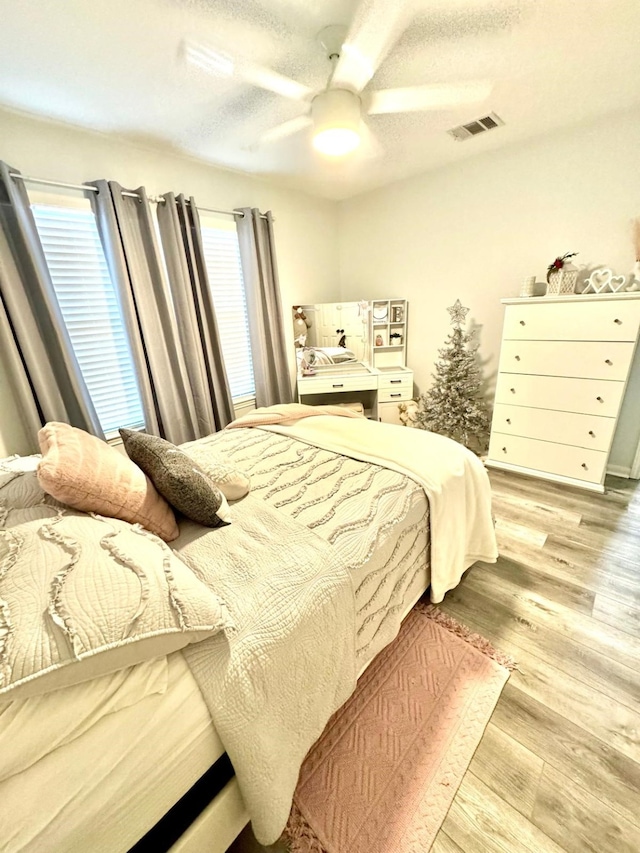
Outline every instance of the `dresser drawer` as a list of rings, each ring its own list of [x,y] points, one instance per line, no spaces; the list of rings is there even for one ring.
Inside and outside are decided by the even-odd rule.
[[[406,383],[388,388],[380,388],[378,392],[378,400],[381,402],[389,402],[407,400],[412,399],[413,387],[413,382]]]
[[[509,339],[586,341],[591,340],[614,341],[635,341],[640,323],[640,300],[596,301],[591,302],[545,303],[539,300],[533,303],[510,305],[506,307],[503,336],[505,340]]]
[[[502,345],[500,371],[504,372],[614,380],[625,381],[635,349],[635,342],[569,341],[557,341],[505,340]]]
[[[377,388],[378,377],[374,374],[369,375],[341,377],[340,376],[308,377],[298,379],[298,392],[300,396],[363,390],[372,390]]]
[[[528,438],[518,437],[492,432],[489,451],[489,459],[498,462],[511,464],[530,469],[598,484],[602,482],[608,453]]]
[[[413,388],[413,371],[405,371],[397,373],[381,373],[378,378],[378,385],[379,389],[394,389],[401,385]]]
[[[494,408],[492,424],[492,431],[512,435],[577,446],[605,452],[609,450],[615,426],[615,418],[511,405],[497,404]]]
[[[498,377],[495,399],[496,403],[598,415],[613,418],[617,416],[625,385],[624,382],[613,381],[500,373]]]

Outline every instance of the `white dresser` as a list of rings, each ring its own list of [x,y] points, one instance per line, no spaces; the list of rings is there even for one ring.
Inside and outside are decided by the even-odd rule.
[[[591,296],[572,296],[501,300],[506,308],[490,443],[487,465],[528,474],[602,492],[611,445],[633,359],[640,326],[640,293]]]

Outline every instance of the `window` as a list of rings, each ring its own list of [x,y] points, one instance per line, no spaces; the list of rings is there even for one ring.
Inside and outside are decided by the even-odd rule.
[[[139,428],[144,426],[144,418],[134,366],[116,289],[110,277],[94,216],[88,200],[69,200],[69,206],[35,203],[31,205],[53,284],[80,368],[105,435],[112,438],[119,427]]]
[[[225,365],[233,400],[237,403],[255,397],[255,387],[244,284],[241,266],[237,233],[234,223],[203,217],[201,226],[206,268],[213,296]]]

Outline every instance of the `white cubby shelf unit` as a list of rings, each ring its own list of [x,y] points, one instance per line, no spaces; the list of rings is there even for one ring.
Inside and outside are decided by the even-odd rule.
[[[382,368],[406,365],[407,325],[408,302],[404,299],[380,299],[372,301],[370,334],[371,346],[371,363],[373,367]],[[376,341],[382,340],[381,344],[377,345]]]

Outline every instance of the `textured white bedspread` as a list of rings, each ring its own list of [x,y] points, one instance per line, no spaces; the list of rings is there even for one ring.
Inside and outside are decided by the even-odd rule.
[[[487,473],[479,459],[460,444],[431,432],[372,421],[331,416],[305,418],[289,426],[271,426],[263,428],[354,458],[385,466],[408,475],[422,485],[429,501],[431,525],[431,601],[440,603],[447,592],[458,584],[465,570],[476,561],[495,562],[498,555],[496,538],[491,512],[491,491]]]

